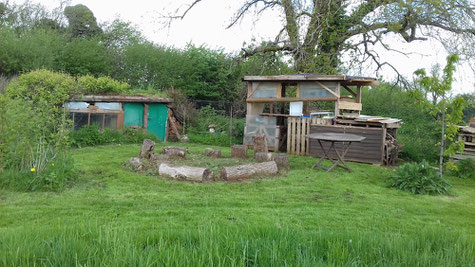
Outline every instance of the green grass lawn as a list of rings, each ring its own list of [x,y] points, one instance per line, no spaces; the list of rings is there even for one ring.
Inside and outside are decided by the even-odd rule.
[[[127,159],[138,154],[140,145],[112,145],[73,150],[73,156],[80,173],[78,181],[68,189],[60,193],[46,192],[23,193],[0,190],[0,266],[46,265],[51,266],[134,266],[138,265],[213,266],[249,266],[254,265],[275,266],[356,265],[453,266],[470,266],[475,260],[475,181],[466,179],[449,179],[452,184],[451,196],[427,196],[415,195],[387,187],[386,180],[394,170],[365,164],[349,163],[353,173],[338,168],[331,173],[310,168],[316,160],[309,157],[291,156],[291,170],[282,176],[239,183],[217,182],[204,184],[174,181],[148,174],[134,173],[122,165]],[[190,162],[208,146],[189,144]],[[219,163],[214,159],[205,164],[215,171],[219,171]],[[229,157],[231,149],[221,148],[225,157]],[[234,159],[224,159],[227,164]]]

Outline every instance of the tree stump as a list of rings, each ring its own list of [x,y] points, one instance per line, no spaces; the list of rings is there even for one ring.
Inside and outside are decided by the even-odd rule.
[[[166,163],[161,163],[158,167],[158,171],[160,176],[167,176],[177,180],[197,181],[202,182],[209,181],[213,180],[213,174],[210,169],[206,168],[195,167],[189,166],[173,166]]]
[[[217,149],[208,148],[206,149],[205,150],[205,156],[219,158],[221,157],[221,151]]]
[[[180,157],[184,158],[185,157],[188,150],[187,148],[182,147],[178,147],[164,146],[162,149],[162,154],[165,154],[169,156],[170,157]]]
[[[228,167],[224,167],[221,171],[221,178],[227,181],[237,181],[243,179],[250,178],[256,175],[274,175],[278,173],[278,169],[277,165],[275,161],[269,161],[267,162],[257,163],[235,166]]]
[[[129,159],[129,161],[125,164],[129,167],[136,171],[141,171],[145,169],[145,165],[144,164],[141,160],[141,159],[137,157],[133,157]]]
[[[244,159],[248,157],[248,149],[247,145],[233,145],[231,149],[231,157],[236,158],[244,158]]]
[[[272,153],[258,152],[254,154],[254,157],[257,162],[262,162],[271,161],[272,159]]]
[[[266,136],[263,134],[257,134],[252,137],[254,153],[262,153],[260,152],[266,153],[268,152],[268,148],[266,140]]]
[[[139,158],[147,159],[151,159],[154,154],[155,142],[149,139],[144,139],[141,149],[139,153]]]
[[[277,165],[279,170],[284,169],[289,169],[290,167],[288,154],[283,153],[280,153],[276,154],[272,154],[271,159],[271,160],[275,161]]]

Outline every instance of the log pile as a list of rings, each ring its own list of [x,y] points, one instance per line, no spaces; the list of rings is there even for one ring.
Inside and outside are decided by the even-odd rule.
[[[189,166],[175,166],[165,163],[161,163],[158,167],[158,172],[160,176],[165,176],[173,178],[173,179],[191,181],[204,182],[213,180],[213,174],[210,169],[206,168],[195,167]]]
[[[278,169],[277,165],[275,161],[266,161],[268,162],[257,163],[227,167],[223,167],[221,171],[221,178],[227,181],[239,181],[239,180],[251,178],[255,176],[271,175],[275,175],[278,173]]]

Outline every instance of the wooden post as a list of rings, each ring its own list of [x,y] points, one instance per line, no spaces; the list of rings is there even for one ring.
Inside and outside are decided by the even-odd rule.
[[[338,81],[336,88],[337,100],[335,102],[335,118],[337,118],[339,114],[339,108],[338,103],[340,99],[340,84]]]
[[[301,134],[301,151],[300,155],[305,155],[306,147],[306,139],[305,137],[307,129],[307,120],[306,118],[302,118],[301,121],[301,125],[302,129]]]
[[[149,105],[144,103],[143,118],[143,129],[147,129],[148,125],[149,109]]]
[[[287,118],[287,153],[290,153],[291,151],[291,118],[289,118],[291,117]]]
[[[296,153],[295,153],[296,155],[300,155],[301,149],[301,130],[302,118],[296,118],[296,128],[297,126],[296,133]]]

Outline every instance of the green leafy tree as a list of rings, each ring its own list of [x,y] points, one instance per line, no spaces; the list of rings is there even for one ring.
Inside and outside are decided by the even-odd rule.
[[[64,14],[68,20],[69,26],[69,30],[73,37],[93,37],[98,35],[102,33],[102,29],[98,25],[95,17],[93,13],[87,6],[80,4],[73,6],[69,6],[64,9]]]
[[[434,68],[432,73],[429,77],[424,69],[420,69],[415,72],[419,79],[418,82],[423,90],[415,90],[411,92],[420,106],[429,111],[431,115],[441,123],[441,140],[440,144],[439,173],[441,178],[443,174],[444,155],[452,155],[459,151],[463,150],[463,143],[458,142],[455,137],[458,131],[457,125],[462,121],[463,111],[465,104],[465,100],[461,97],[449,98],[452,89],[453,75],[455,71],[455,65],[460,58],[455,54],[447,57],[447,64],[443,70],[442,77],[438,72],[438,67]],[[432,94],[432,100],[428,100],[425,95]],[[445,149],[446,141],[450,142],[449,146]]]

